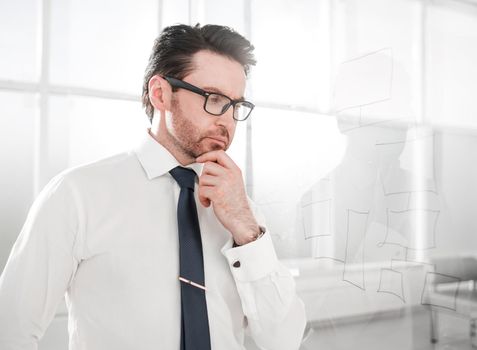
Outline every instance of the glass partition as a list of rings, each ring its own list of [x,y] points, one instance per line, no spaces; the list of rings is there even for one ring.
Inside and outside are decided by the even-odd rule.
[[[24,0],[0,3],[0,86],[1,186],[0,268],[4,263],[37,191],[59,171],[131,148],[141,136],[148,124],[139,102],[143,73],[154,38],[162,27],[176,23],[215,23],[229,25],[247,36],[256,47],[257,66],[252,68],[246,96],[257,105],[250,120],[239,125],[230,155],[242,169],[249,194],[263,212],[279,258],[291,271],[307,314],[307,326],[300,349],[467,349],[477,345],[477,243],[475,205],[477,198],[477,125],[475,97],[477,74],[477,6],[470,0],[359,0],[254,1],[183,0],[100,2],[89,1]],[[39,349],[63,349],[67,344],[67,313],[62,304]],[[257,349],[252,340],[247,338],[247,350]],[[41,76],[41,63],[47,68],[48,76]]]

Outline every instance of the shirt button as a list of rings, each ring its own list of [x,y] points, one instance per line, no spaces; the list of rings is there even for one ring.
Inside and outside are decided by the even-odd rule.
[[[233,263],[233,267],[238,268],[241,266],[240,261],[237,261]]]

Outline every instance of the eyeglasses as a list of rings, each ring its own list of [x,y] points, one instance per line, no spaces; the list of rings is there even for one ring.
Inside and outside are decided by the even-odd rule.
[[[205,97],[205,101],[203,106],[204,110],[210,114],[218,116],[223,115],[232,105],[233,109],[233,118],[238,121],[243,121],[247,119],[255,106],[250,102],[242,100],[233,100],[227,96],[219,93],[207,92],[193,85],[181,80],[165,76],[164,78],[173,88],[181,88],[195,93]]]

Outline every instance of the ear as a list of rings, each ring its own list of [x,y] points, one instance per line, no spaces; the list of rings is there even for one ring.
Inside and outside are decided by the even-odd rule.
[[[149,81],[148,85],[149,91],[149,99],[154,108],[161,111],[170,110],[170,105],[172,94],[171,87],[167,81],[158,75],[154,75]]]

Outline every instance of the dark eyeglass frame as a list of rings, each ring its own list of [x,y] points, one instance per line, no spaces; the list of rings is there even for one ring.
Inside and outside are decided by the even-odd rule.
[[[195,93],[205,97],[203,108],[206,112],[212,115],[219,116],[225,114],[232,105],[234,111],[233,115],[233,119],[237,121],[243,121],[247,119],[250,115],[255,106],[252,102],[246,101],[242,99],[234,100],[227,96],[223,94],[215,92],[209,92],[182,80],[166,76],[162,76],[172,87],[177,88],[181,88]],[[225,98],[231,102],[225,105],[227,107],[223,109],[221,113],[215,113],[211,112],[206,109],[208,98],[212,95],[216,95],[221,96]],[[236,118],[235,111],[235,106],[240,103],[250,109],[247,115],[242,119]]]

